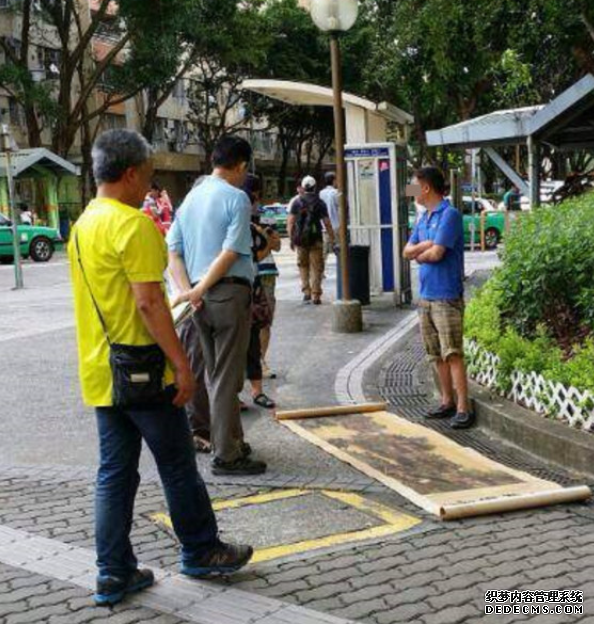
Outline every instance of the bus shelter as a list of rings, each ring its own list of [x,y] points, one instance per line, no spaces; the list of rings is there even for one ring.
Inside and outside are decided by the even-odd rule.
[[[541,151],[543,146],[547,145],[561,152],[594,148],[594,75],[588,74],[548,104],[492,112],[486,115],[426,133],[428,146],[482,150],[514,185],[530,198],[531,205],[538,206],[541,201]],[[511,146],[526,145],[528,149],[528,180],[497,152],[503,146]]]
[[[48,225],[59,230],[60,226],[59,219],[59,209],[58,188],[60,179],[65,176],[79,176],[79,168],[75,165],[44,148],[34,148],[15,151],[10,154],[10,159],[13,179],[17,181],[24,180],[40,180],[44,182],[46,197],[47,217]],[[7,171],[7,161],[6,154],[0,154],[0,212],[9,216],[9,197]]]

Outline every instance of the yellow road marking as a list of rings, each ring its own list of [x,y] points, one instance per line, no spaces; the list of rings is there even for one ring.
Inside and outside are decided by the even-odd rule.
[[[150,516],[152,520],[156,523],[166,527],[171,530],[173,530],[173,527],[171,519],[169,515],[165,513],[155,513]]]
[[[410,528],[420,521],[416,520],[407,526],[404,522],[400,527],[396,527],[389,525],[384,525],[364,530],[332,535],[321,538],[256,550],[252,559],[252,563],[263,562],[309,551],[372,539],[376,539],[394,534]]]
[[[407,530],[419,524],[421,519],[397,511],[380,503],[365,498],[360,495],[337,491],[293,489],[235,499],[214,501],[213,508],[218,511],[268,503],[318,493],[326,497],[343,503],[357,510],[382,521],[384,524],[368,529],[339,533],[320,538],[269,547],[256,550],[252,559],[252,563],[263,562],[306,552],[340,545],[385,537]],[[171,518],[165,513],[151,514],[151,520],[172,530]]]
[[[291,489],[250,496],[242,498],[225,500],[217,500],[213,502],[213,510],[218,511],[240,508],[241,507],[262,504],[302,496],[310,493],[310,491],[301,489]]]
[[[296,489],[291,489],[234,499],[228,499],[216,500],[212,502],[213,511],[219,511],[231,509],[235,509],[247,506],[263,504],[297,497],[312,493],[308,490]],[[153,521],[166,527],[173,530],[173,526],[170,516],[165,513],[155,513],[150,516]]]
[[[404,514],[378,502],[368,499],[356,494],[336,491],[323,491],[322,493],[328,497],[342,502],[363,512],[382,519],[385,523],[390,525],[399,526],[403,518],[413,518]]]

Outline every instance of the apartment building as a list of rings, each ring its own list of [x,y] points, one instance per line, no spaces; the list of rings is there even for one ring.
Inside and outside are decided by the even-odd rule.
[[[174,201],[179,203],[198,175],[208,170],[204,150],[189,119],[188,93],[192,82],[192,71],[178,81],[171,95],[159,109],[154,137],[156,177],[169,191]],[[56,30],[44,20],[39,2],[34,1],[33,6],[28,65],[32,78],[50,88],[59,75],[61,45]],[[267,177],[270,194],[274,195],[275,166],[279,156],[276,134],[246,122],[246,126],[240,130],[252,143],[255,150],[257,170]],[[142,93],[135,97],[110,107],[102,116],[92,122],[91,131],[95,133],[106,129],[127,127],[141,130],[143,114],[146,109],[146,95]],[[116,7],[115,2],[103,17],[92,39],[87,61],[89,64],[101,62],[113,49],[120,39],[117,24]],[[29,144],[23,110],[11,94],[0,88],[0,108],[11,127],[12,133],[18,146],[25,149]],[[6,37],[15,51],[19,51],[22,19],[15,0],[0,0],[0,37]],[[60,201],[74,215],[81,207],[77,181],[65,179],[60,184]],[[43,189],[40,184],[23,183],[18,185],[17,192],[20,200],[37,205],[43,204]],[[83,9],[80,14],[84,26],[96,15],[100,5],[100,0],[78,0]],[[109,70],[95,91],[90,108],[102,106],[109,88]],[[77,135],[68,158],[77,165],[82,161],[80,136]],[[231,112],[231,123],[240,122],[245,113],[243,105],[239,104]],[[41,131],[41,145],[51,148],[51,127]],[[114,63],[122,62],[125,51],[114,58]],[[80,88],[75,79],[71,87],[75,94]],[[0,51],[0,64],[6,60]]]

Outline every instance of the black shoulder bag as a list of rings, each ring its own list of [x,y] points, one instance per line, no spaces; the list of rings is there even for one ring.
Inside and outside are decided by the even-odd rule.
[[[144,346],[137,346],[113,343],[110,339],[106,323],[94,296],[83,266],[81,256],[77,231],[75,238],[78,260],[82,275],[88,289],[110,349],[110,355],[109,359],[113,383],[112,399],[114,407],[125,408],[141,407],[164,400],[164,378],[166,359],[162,349],[156,344]]]

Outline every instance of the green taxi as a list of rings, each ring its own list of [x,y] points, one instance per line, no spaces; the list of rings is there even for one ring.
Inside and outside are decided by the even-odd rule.
[[[498,245],[504,237],[505,229],[505,216],[503,211],[497,211],[486,199],[476,199],[473,212],[473,202],[471,197],[464,196],[462,204],[464,234],[465,246],[471,246],[471,233],[474,228],[474,235],[473,237],[475,246],[479,247],[481,242],[481,213],[484,213],[485,243],[485,247],[490,250],[496,249]],[[409,226],[411,231],[414,226],[416,217],[416,212],[414,206],[409,209]]]
[[[33,225],[26,225],[22,224],[17,226],[17,230],[20,243],[20,252],[23,258],[30,258],[36,262],[48,262],[52,257],[56,249],[60,249],[63,245],[63,241],[58,230],[53,228]],[[0,214],[0,261],[4,262],[8,262],[12,261],[14,255],[13,250],[13,241],[12,222],[4,215]]]
[[[262,206],[257,210],[261,218],[262,223],[273,226],[281,236],[287,235],[287,229],[288,213],[287,206],[279,203],[271,204],[270,205]]]
[[[463,216],[465,243],[467,245],[471,245],[471,230],[474,229],[474,245],[480,246],[481,242],[481,214],[484,213],[485,247],[490,250],[495,249],[501,241],[505,232],[505,216],[503,211],[498,211],[485,199],[475,199],[473,215],[473,201],[471,197],[464,196],[462,201],[463,207]],[[474,228],[472,227],[474,221]]]

